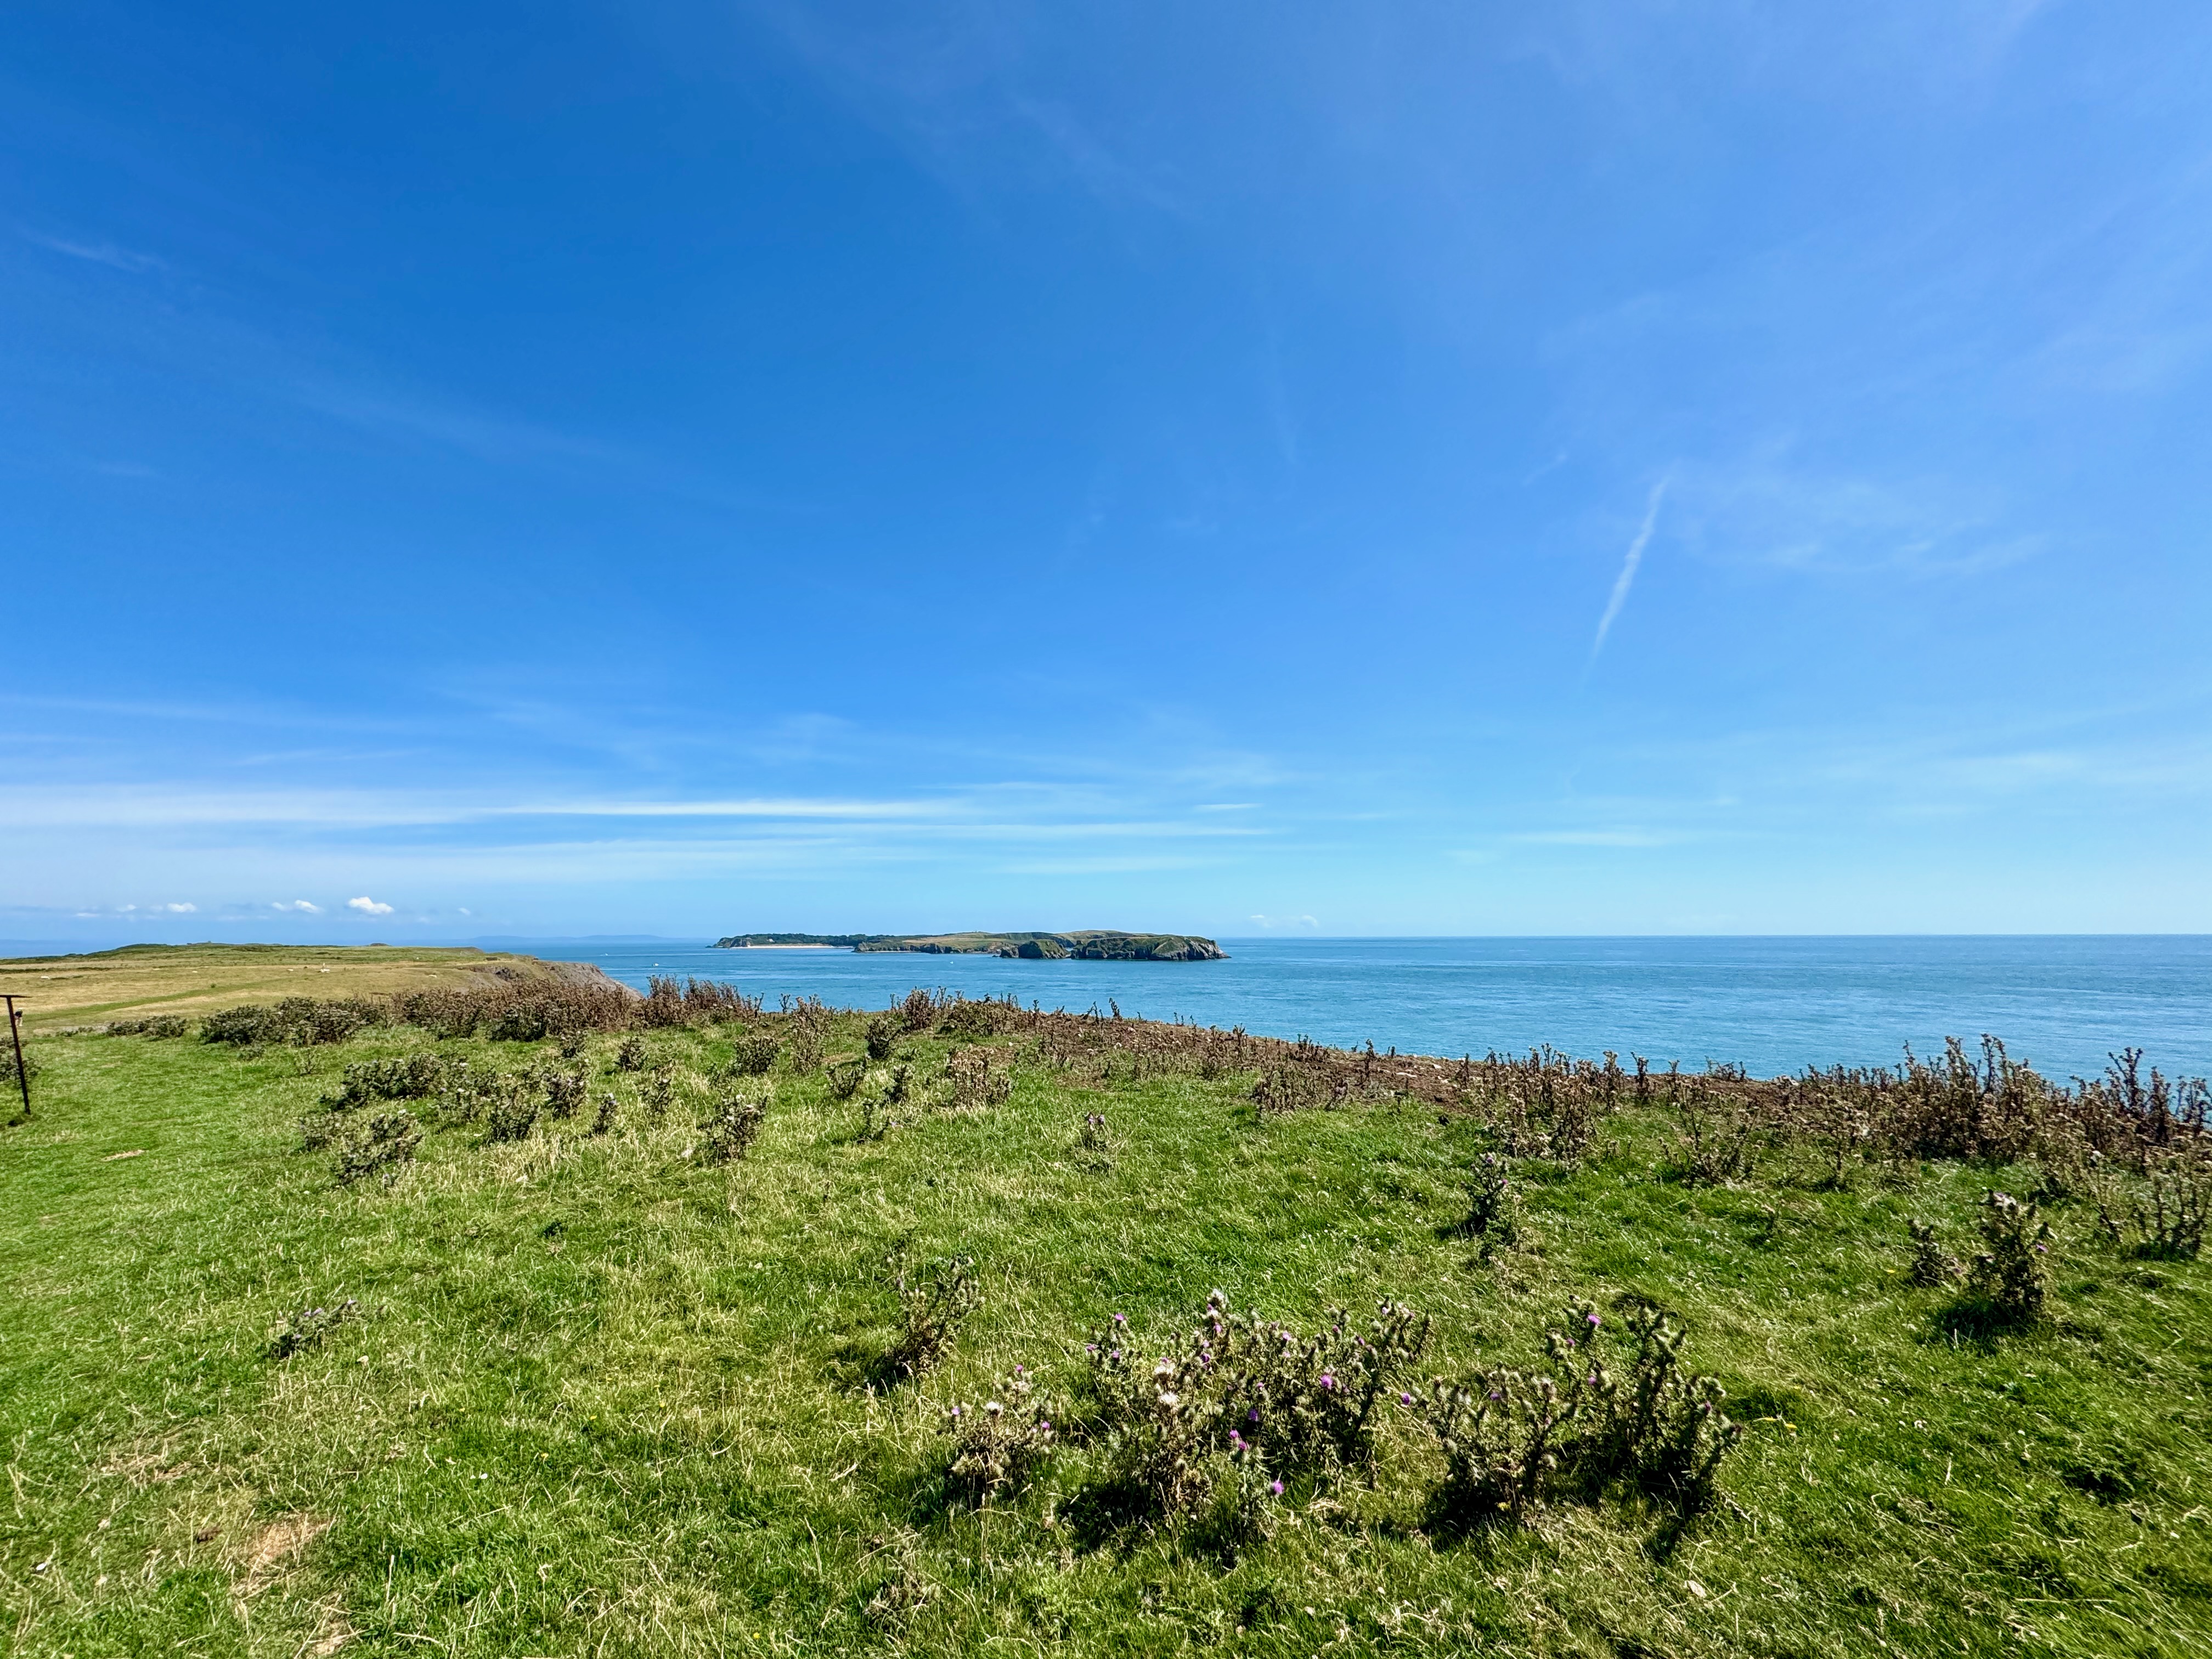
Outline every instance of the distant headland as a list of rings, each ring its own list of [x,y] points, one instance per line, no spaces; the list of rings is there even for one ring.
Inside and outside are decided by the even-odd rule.
[[[1133,933],[1109,930],[1080,930],[1066,933],[997,933],[966,932],[921,936],[766,933],[734,935],[718,939],[717,948],[834,947],[861,952],[906,952],[928,954],[988,954],[1006,958],[1133,961],[1198,961],[1226,959],[1227,954],[1210,938],[1161,933]]]

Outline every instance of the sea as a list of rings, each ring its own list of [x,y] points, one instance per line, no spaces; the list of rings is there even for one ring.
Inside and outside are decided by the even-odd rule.
[[[2124,1047],[2172,1077],[2212,1076],[2212,935],[2148,936],[1222,939],[1227,961],[1173,963],[1013,960],[809,949],[719,949],[708,941],[534,941],[514,945],[547,958],[589,962],[641,990],[654,974],[732,981],[769,1004],[813,995],[842,1007],[884,1008],[916,986],[1067,1009],[1183,1021],[1340,1046],[1450,1056],[1551,1048],[1580,1057],[1643,1055],[1656,1066],[1731,1062],[1768,1077],[1835,1065],[1896,1066],[1905,1052],[1940,1054],[1945,1038],[2000,1037],[2011,1055],[2056,1079],[2100,1076]]]

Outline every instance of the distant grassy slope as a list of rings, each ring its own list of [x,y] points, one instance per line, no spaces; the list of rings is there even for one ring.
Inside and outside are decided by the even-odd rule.
[[[1012,1098],[985,1112],[922,1110],[878,1140],[818,1076],[775,1075],[768,1124],[745,1163],[707,1167],[695,1122],[737,1037],[730,1029],[645,1032],[647,1065],[681,1067],[674,1109],[653,1122],[606,1034],[577,1056],[623,1104],[613,1132],[592,1136],[588,1112],[501,1146],[472,1126],[437,1129],[396,1189],[339,1188],[295,1127],[351,1060],[425,1051],[509,1069],[558,1062],[555,1044],[501,1045],[386,1028],[335,1048],[256,1051],[133,1038],[46,1037],[39,1120],[0,1138],[0,1646],[13,1654],[890,1654],[1631,1655],[2187,1655],[2212,1651],[2212,1262],[2142,1261],[2100,1242],[2081,1206],[2058,1208],[2055,1316],[2044,1328],[1985,1341],[1946,1333],[1946,1294],[1908,1282],[1907,1218],[1923,1216],[1960,1249],[1985,1186],[2026,1188],[2033,1172],[1946,1162],[1860,1168],[1840,1187],[1813,1148],[1786,1144],[1747,1182],[1699,1188],[1666,1176],[1675,1128],[1656,1109],[1616,1115],[1579,1166],[1528,1166],[1521,1240],[1488,1261],[1451,1231],[1479,1123],[1401,1100],[1257,1116],[1249,1075],[1136,1074],[1127,1057],[1063,1066],[1016,1043]],[[1540,1365],[1540,1334],[1573,1297],[1650,1296],[1682,1311],[1694,1364],[1718,1373],[1749,1437],[1721,1476],[1724,1503],[1674,1540],[1659,1510],[1562,1500],[1527,1528],[1456,1536],[1428,1522],[1439,1457],[1412,1413],[1389,1407],[1376,1479],[1287,1498],[1273,1539],[1233,1556],[1173,1530],[1091,1536],[1070,1522],[1097,1453],[1070,1441],[1035,1492],[981,1516],[943,1502],[943,1411],[1025,1364],[1060,1392],[1081,1372],[1083,1334],[1119,1311],[1157,1353],[1215,1288],[1301,1326],[1394,1295],[1435,1315],[1437,1372],[1487,1359]],[[941,1371],[885,1395],[860,1386],[894,1328],[879,1264],[896,1251],[974,1254],[987,1297]],[[362,1316],[288,1360],[266,1351],[289,1314],[351,1297]],[[899,1058],[931,1070],[946,1043],[908,1036]],[[1086,1113],[1109,1125],[1106,1155],[1078,1144]],[[830,1052],[858,1050],[861,1021],[842,1018]]]
[[[503,977],[538,977],[566,970],[528,957],[462,948],[302,946],[208,944],[173,946],[145,945],[87,955],[0,960],[0,990],[15,994],[25,1009],[27,1030],[50,1030],[155,1014],[198,1016],[220,1007],[304,995],[331,999],[471,985]]]

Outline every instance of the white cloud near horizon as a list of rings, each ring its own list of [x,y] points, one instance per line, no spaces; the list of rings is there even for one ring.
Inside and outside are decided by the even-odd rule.
[[[378,902],[367,896],[349,899],[346,902],[346,908],[370,916],[381,916],[392,915],[393,908],[391,904]]]

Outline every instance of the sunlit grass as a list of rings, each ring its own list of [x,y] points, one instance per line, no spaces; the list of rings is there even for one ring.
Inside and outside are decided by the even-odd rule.
[[[614,1131],[593,1137],[589,1110],[514,1145],[486,1145],[480,1127],[435,1127],[398,1185],[340,1188],[296,1127],[349,1060],[423,1049],[510,1066],[553,1050],[383,1029],[330,1048],[242,1054],[187,1041],[45,1039],[39,1117],[0,1141],[7,1519],[0,1567],[12,1651],[602,1653],[1079,1651],[1726,1653],[2184,1653],[2212,1644],[2206,1267],[2127,1255],[2061,1205],[2053,1317],[2039,1329],[1975,1339],[1946,1327],[1949,1292],[1911,1285],[1909,1219],[1930,1219],[1963,1255],[1985,1189],[2033,1187],[2033,1173],[1954,1163],[1865,1166],[1835,1185],[1817,1148],[1793,1143],[1733,1187],[1676,1180],[1674,1125],[1655,1109],[1607,1118],[1582,1164],[1523,1175],[1518,1243],[1490,1254],[1455,1233],[1479,1125],[1404,1099],[1261,1115],[1249,1073],[1098,1078],[1018,1058],[1010,1098],[977,1110],[920,1109],[881,1139],[860,1139],[861,1108],[779,1067],[768,1121],[742,1161],[710,1166],[697,1125],[737,1036],[728,1029],[644,1036],[684,1084],[657,1126],[602,1035],[581,1058],[625,1103]],[[1291,1505],[1271,1540],[1230,1562],[1172,1528],[1082,1536],[1067,1518],[1097,1452],[1070,1441],[1029,1493],[981,1515],[944,1500],[942,1413],[1024,1363],[1064,1394],[1079,1373],[1081,1334],[1117,1312],[1165,1343],[1213,1289],[1301,1326],[1390,1296],[1435,1316],[1437,1372],[1497,1359],[1530,1364],[1569,1302],[1643,1294],[1677,1309],[1749,1435],[1720,1476],[1724,1501],[1671,1544],[1667,1516],[1622,1501],[1553,1504],[1528,1530],[1436,1535],[1426,1507],[1441,1462],[1412,1413],[1385,1424],[1376,1480]],[[986,1297],[945,1362],[908,1388],[864,1386],[896,1330],[884,1261],[974,1255]],[[287,1360],[268,1356],[288,1317],[354,1297],[361,1313]],[[907,1037],[899,1057],[927,1070],[945,1044]],[[861,1025],[846,1018],[829,1047],[857,1053]]]

